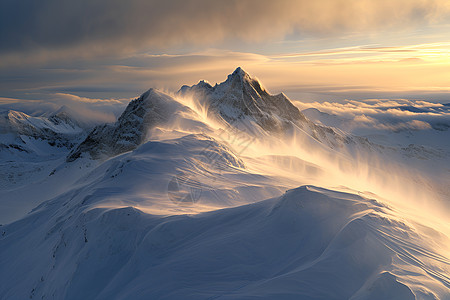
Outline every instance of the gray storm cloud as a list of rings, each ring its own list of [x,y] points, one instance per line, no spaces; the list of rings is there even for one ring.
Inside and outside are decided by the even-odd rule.
[[[28,59],[44,60],[50,57],[76,56],[81,57],[109,54],[114,55],[133,52],[144,49],[156,50],[171,46],[188,45],[210,45],[230,40],[240,40],[252,42],[265,40],[269,38],[282,38],[288,34],[300,35],[335,34],[350,31],[369,31],[393,27],[408,27],[444,21],[449,17],[449,3],[445,0],[303,0],[280,0],[276,1],[262,0],[241,0],[219,1],[197,0],[188,1],[180,0],[157,1],[153,0],[80,0],[76,1],[60,0],[3,0],[0,4],[0,54],[13,62]]]

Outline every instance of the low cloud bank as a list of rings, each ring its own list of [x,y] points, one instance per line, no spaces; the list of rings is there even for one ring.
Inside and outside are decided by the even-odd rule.
[[[393,100],[370,99],[358,101],[354,100],[348,100],[342,103],[334,102],[317,102],[309,103],[295,102],[299,108],[303,109],[306,114],[315,121],[319,121],[329,125],[338,127],[351,132],[361,128],[368,128],[397,131],[410,130],[427,130],[431,129],[442,130],[450,130],[450,104],[434,103],[426,101],[419,101],[403,99]]]

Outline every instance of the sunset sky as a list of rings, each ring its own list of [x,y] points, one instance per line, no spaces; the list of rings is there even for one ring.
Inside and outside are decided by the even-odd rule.
[[[260,1],[190,1],[102,0],[94,1],[40,0],[3,0],[0,4],[0,102],[35,100],[71,95],[100,99],[134,98],[151,86],[175,92],[183,84],[194,84],[203,78],[213,83],[220,82],[238,66],[260,79],[271,93],[285,92],[291,99],[307,102],[375,98],[380,99],[397,98],[420,99],[437,102],[450,102],[450,2],[446,0],[338,0]]]

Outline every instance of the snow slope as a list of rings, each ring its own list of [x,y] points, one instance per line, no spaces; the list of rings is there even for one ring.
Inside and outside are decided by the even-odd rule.
[[[55,196],[72,183],[70,174],[79,174],[76,169],[60,178],[51,177],[52,172],[62,163],[71,149],[78,144],[86,136],[85,127],[71,117],[70,111],[63,107],[54,112],[49,112],[46,116],[34,117],[18,111],[9,110],[0,113],[0,223],[10,222],[21,217],[41,202]],[[42,183],[50,180],[53,185],[42,185]]]
[[[58,163],[58,159],[67,155],[68,152],[84,138],[85,132],[66,112],[61,110],[51,114],[47,117],[33,117],[21,112],[9,110],[0,113],[0,165],[2,169],[0,176],[0,188],[5,189],[16,188],[34,181],[32,178],[36,175],[42,177],[48,174]]]
[[[49,299],[327,299],[449,299],[450,282],[448,274],[450,270],[448,257],[436,251],[436,245],[448,247],[448,238],[431,229],[398,217],[395,211],[378,202],[351,194],[341,193],[308,186],[289,191],[281,197],[239,207],[193,215],[160,216],[146,213],[131,207],[115,208],[95,208],[99,193],[71,192],[64,199],[56,199],[43,205],[21,221],[2,227],[0,254],[2,283],[0,293],[4,299],[44,298]]]

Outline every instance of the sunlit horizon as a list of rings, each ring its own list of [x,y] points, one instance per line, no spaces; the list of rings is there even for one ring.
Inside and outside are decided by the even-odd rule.
[[[57,29],[57,16],[42,19],[45,6],[21,16],[19,8],[12,7],[5,8],[0,41],[0,97],[21,100],[41,100],[63,94],[98,99],[112,99],[133,98],[149,88],[153,87],[174,92],[185,84],[192,85],[203,79],[212,83],[223,82],[223,76],[239,66],[260,79],[272,93],[283,92],[293,100],[313,102],[371,99],[411,99],[445,103],[449,102],[450,44],[447,39],[450,34],[450,5],[444,0],[410,1],[340,1],[322,0],[311,3],[303,1],[260,2],[256,8],[250,2],[204,5],[201,11],[187,3],[155,4],[135,0],[135,5],[124,8],[123,14],[112,5],[105,5],[104,11],[93,12],[71,24],[64,24],[67,36],[62,37]],[[80,5],[69,9],[48,5],[47,9],[62,18],[84,8]],[[31,31],[27,32],[20,26],[14,27],[16,19],[28,18]],[[102,18],[110,23],[94,22]],[[148,16],[142,12],[150,8]]]

